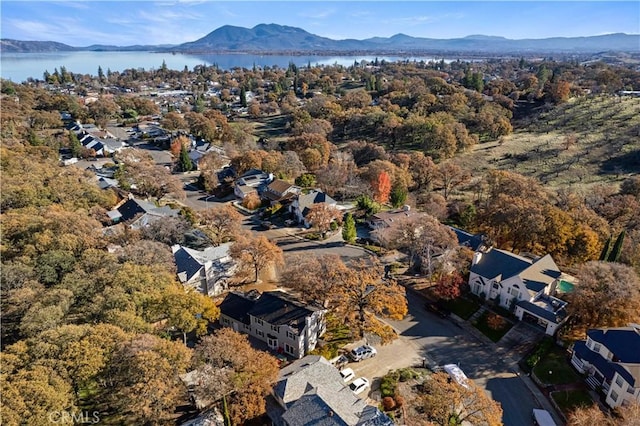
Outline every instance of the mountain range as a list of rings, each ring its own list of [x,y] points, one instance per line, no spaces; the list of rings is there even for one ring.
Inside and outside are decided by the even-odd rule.
[[[607,51],[640,52],[640,35],[620,33],[585,37],[558,37],[539,39],[508,39],[503,37],[480,35],[471,35],[463,38],[445,39],[422,38],[399,34],[387,38],[377,37],[361,40],[352,39],[336,40],[312,34],[300,28],[273,24],[261,24],[249,29],[235,26],[225,25],[197,40],[177,45],[146,45],[124,46],[94,45],[83,47],[75,47],[52,41],[23,41],[7,39],[0,40],[0,51],[6,53],[80,51],[167,51],[185,53],[230,53],[234,52],[271,53],[319,53],[326,52],[345,53],[349,52],[370,53],[453,53],[457,52],[500,53],[588,53]]]

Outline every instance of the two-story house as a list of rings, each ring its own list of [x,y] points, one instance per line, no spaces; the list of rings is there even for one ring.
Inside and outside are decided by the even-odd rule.
[[[230,255],[230,248],[232,243],[226,243],[216,247],[209,247],[201,251],[178,245],[171,246],[177,269],[177,276],[181,283],[185,286],[193,288],[202,293],[209,296],[216,296],[227,290],[228,285],[228,281],[235,273],[237,269],[237,265]]]
[[[129,198],[115,208],[107,213],[108,217],[112,220],[114,224],[126,222],[131,229],[141,229],[158,220],[168,217],[174,217],[179,215],[180,211],[169,206],[157,206],[152,202],[137,199],[130,195]]]
[[[281,370],[277,381],[273,388],[273,392],[267,399],[267,413],[275,426],[338,425],[363,426],[394,426],[393,421],[376,407],[367,404],[365,400],[356,396],[343,381],[338,370],[320,355],[309,355],[292,363]]]
[[[246,333],[266,343],[272,349],[295,358],[300,358],[316,347],[319,339],[326,330],[325,314],[326,310],[320,307],[305,304],[286,293],[281,291],[271,291],[262,293],[256,299],[244,294],[234,292],[227,294],[220,306],[220,323],[224,326],[233,328],[234,331]]]
[[[326,204],[335,207],[337,206],[337,202],[324,192],[317,190],[313,190],[306,194],[301,194],[294,200],[290,206],[290,211],[294,216],[298,222],[307,228],[311,227],[311,223],[307,220],[307,216],[315,204],[325,203]]]
[[[544,329],[546,334],[553,335],[561,324],[567,319],[566,302],[553,296],[560,279],[568,280],[572,279],[560,271],[550,255],[535,259],[526,258],[506,251],[494,248],[475,251],[470,270],[469,285],[472,292],[483,299],[492,301],[500,306],[514,311],[515,315],[520,319],[536,324]]]
[[[587,340],[575,342],[571,361],[574,367],[581,373],[588,375],[586,381],[594,389],[601,390],[605,397],[606,403],[612,408],[628,402],[640,402],[640,325],[631,323],[628,327],[593,329],[587,330]]]

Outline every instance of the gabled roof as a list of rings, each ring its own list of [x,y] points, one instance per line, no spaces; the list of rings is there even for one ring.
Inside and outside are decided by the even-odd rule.
[[[527,259],[506,251],[494,248],[492,248],[487,251],[482,253],[482,255],[477,263],[472,265],[470,271],[486,278],[494,278],[501,275],[503,280],[519,274],[531,265],[531,261]]]
[[[471,250],[476,251],[484,244],[483,235],[481,234],[476,234],[474,235],[467,232],[458,228],[452,227],[448,227],[455,233],[458,240],[458,245],[469,247]]]
[[[204,267],[207,262],[214,262],[229,256],[229,252],[231,243],[226,243],[216,247],[209,247],[202,251],[196,250],[186,247],[178,245],[172,246],[172,249],[177,268],[177,273],[180,281],[184,283],[190,281]]]
[[[324,203],[334,205],[338,203],[325,193],[320,191],[313,191],[307,194],[303,194],[298,197],[298,203],[300,211],[304,217],[309,213],[310,208],[315,204]]]
[[[558,267],[552,259],[551,255],[548,254],[543,257],[535,261],[534,263],[519,274],[528,289],[536,293],[549,285],[559,277],[560,277],[561,273]]]
[[[280,372],[278,381],[274,388],[274,394],[280,398],[286,406],[286,410],[282,417],[289,426],[318,425],[323,426],[346,425],[370,426],[379,425],[393,425],[391,419],[382,413],[375,407],[367,405],[364,400],[357,397],[343,382],[337,369],[328,362],[324,357],[316,355],[309,355],[283,368]]]
[[[287,190],[293,186],[296,186],[284,180],[280,179],[276,179],[270,183],[267,187],[268,191],[270,191],[279,194],[284,194]]]
[[[582,360],[583,360],[594,366],[609,382],[613,379],[615,371],[626,380],[625,381],[635,387],[635,380],[628,370],[627,370],[622,366],[606,359],[596,352],[589,349],[586,345],[586,341],[579,341],[574,344],[574,353]]]
[[[146,201],[132,198],[128,200],[123,204],[116,209],[120,212],[122,221],[126,221],[133,218],[137,215],[155,209],[156,207],[155,205]]]
[[[299,331],[303,331],[306,326],[306,318],[318,311],[323,310],[320,308],[303,304],[302,302],[281,291],[271,291],[262,293],[257,302],[248,313],[250,315],[266,322],[272,325],[286,325]]]
[[[618,328],[613,328],[591,329],[587,331],[588,337],[604,346],[614,354],[614,358],[619,362],[626,363],[640,364],[640,330],[633,327],[620,327]]]
[[[219,306],[220,312],[224,315],[246,324],[250,324],[250,319],[248,313],[257,301],[246,297],[241,294],[234,292],[232,292],[227,294],[222,302]]]

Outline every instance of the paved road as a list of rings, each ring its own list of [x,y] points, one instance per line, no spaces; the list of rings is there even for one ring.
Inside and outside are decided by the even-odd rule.
[[[420,356],[429,356],[439,364],[454,363],[458,364],[468,376],[487,391],[493,399],[501,403],[504,412],[503,421],[506,426],[527,426],[533,424],[531,416],[532,408],[538,408],[533,396],[520,377],[512,371],[510,365],[497,356],[492,349],[447,319],[442,319],[422,309],[423,302],[419,297],[411,293],[406,293],[409,304],[409,315],[401,321],[388,321],[401,334],[401,338],[411,341],[418,349]]]

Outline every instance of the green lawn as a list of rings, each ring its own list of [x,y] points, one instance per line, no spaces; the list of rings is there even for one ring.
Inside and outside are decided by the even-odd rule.
[[[492,329],[487,322],[488,317],[491,313],[487,311],[483,313],[481,317],[473,325],[485,335],[494,342],[498,342],[509,330],[513,326],[510,322],[504,319],[502,328],[496,329]]]
[[[462,319],[467,320],[478,310],[480,305],[474,301],[462,297],[455,299],[447,301],[442,301],[443,306],[447,308],[452,312]]]
[[[593,400],[587,390],[570,390],[568,391],[560,391],[552,392],[551,395],[554,400],[565,415],[567,415],[576,408],[580,406],[589,406],[593,404]]]
[[[542,356],[536,365],[533,370],[535,374],[543,383],[556,385],[570,383],[581,382],[581,377],[574,371],[566,357],[565,349],[553,346],[546,354]]]

